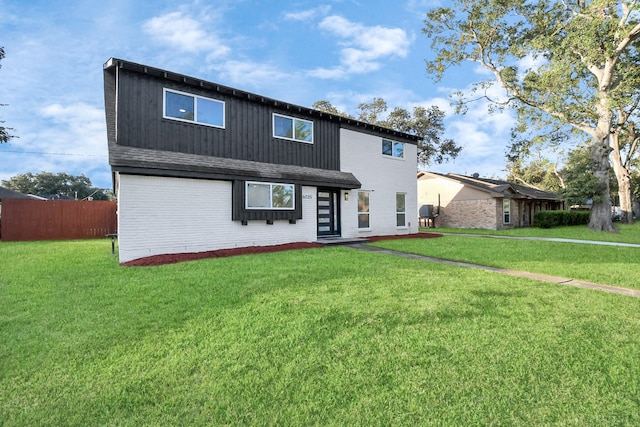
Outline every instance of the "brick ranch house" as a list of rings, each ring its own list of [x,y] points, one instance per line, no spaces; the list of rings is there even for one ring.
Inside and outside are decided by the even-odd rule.
[[[361,238],[418,233],[416,178],[418,137],[273,99],[192,77],[111,57],[104,65],[105,109],[109,157],[118,204],[119,261],[123,263],[150,256],[315,241],[322,239]]]
[[[434,220],[434,226],[439,227],[492,229],[497,230],[532,226],[535,213],[544,210],[554,210],[563,209],[563,202],[556,194],[521,185],[499,180],[454,174],[443,174],[422,171],[418,173],[418,205],[433,205],[433,210],[437,215]]]

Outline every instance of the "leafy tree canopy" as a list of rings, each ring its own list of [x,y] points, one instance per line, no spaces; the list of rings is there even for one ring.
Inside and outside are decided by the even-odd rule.
[[[434,162],[439,164],[457,157],[462,148],[456,144],[454,140],[442,137],[445,130],[444,123],[444,112],[434,105],[428,108],[420,106],[414,107],[412,112],[402,108],[396,107],[387,114],[388,108],[386,101],[381,98],[374,98],[371,103],[359,103],[357,120],[421,137],[418,146],[418,162],[422,165],[427,165]],[[354,117],[338,110],[328,101],[322,100],[314,103],[312,108],[349,118]]]
[[[30,172],[25,174],[20,174],[2,181],[2,186],[6,188],[26,194],[33,194],[41,197],[54,198],[61,198],[84,199],[91,198],[94,200],[109,200],[113,199],[113,195],[110,191],[93,187],[89,178],[84,175],[76,176],[61,172],[56,174],[48,172],[43,172],[36,174]]]
[[[561,191],[562,196],[569,205],[584,205],[590,202],[595,202],[600,195],[598,191],[598,181],[591,171],[590,148],[585,145],[575,149],[568,154],[565,164],[560,173],[563,179],[565,186]],[[610,172],[609,177],[613,195],[617,188],[614,174]]]
[[[459,94],[458,105],[462,112],[469,101],[479,98],[489,99],[496,108],[514,108],[530,127],[555,136],[565,124],[591,136],[590,152],[591,172],[597,180],[599,194],[592,210],[590,229],[614,231],[610,217],[609,182],[610,165],[608,156],[610,152],[609,137],[617,111],[635,105],[640,93],[639,53],[637,40],[640,36],[639,6],[635,0],[585,0],[577,1],[555,0],[524,1],[520,0],[451,0],[452,6],[432,9],[426,16],[424,32],[431,39],[436,58],[427,61],[427,70],[439,80],[450,67],[466,61],[475,62],[490,72],[491,78],[477,83],[471,95]],[[497,83],[503,90],[504,96],[491,97],[489,89]]]
[[[514,183],[527,185],[541,190],[553,192],[559,192],[562,188],[564,184],[562,177],[557,170],[557,165],[547,159],[542,157],[538,157],[528,162],[522,160],[518,160],[508,163],[506,168],[508,173],[507,180]]]

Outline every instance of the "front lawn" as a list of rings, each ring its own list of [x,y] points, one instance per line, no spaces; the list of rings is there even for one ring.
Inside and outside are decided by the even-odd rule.
[[[428,256],[504,268],[558,276],[629,288],[640,289],[640,248],[595,245],[589,244],[490,238],[491,237],[471,237],[455,235],[447,235],[437,239],[410,239],[399,241],[377,241],[376,246]],[[537,228],[520,229],[495,232],[473,230],[481,234],[488,234],[512,236],[528,236],[609,241],[640,244],[640,226],[635,224],[630,226],[622,227],[620,233],[597,233],[582,227],[562,227],[552,232]],[[460,233],[471,230],[456,230]],[[439,229],[428,229],[436,233]]]
[[[0,243],[0,412],[4,426],[25,425],[408,425],[639,425],[640,417],[640,299],[531,281],[487,272],[428,263],[340,247],[221,258],[154,267],[121,267],[110,253],[110,242],[97,241]],[[430,244],[447,239],[424,239]]]

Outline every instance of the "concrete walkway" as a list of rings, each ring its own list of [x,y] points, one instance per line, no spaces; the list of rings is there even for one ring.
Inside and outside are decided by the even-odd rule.
[[[463,262],[455,261],[413,254],[397,251],[380,248],[360,243],[353,243],[345,246],[356,249],[364,250],[398,256],[406,258],[455,266],[479,269],[508,275],[553,283],[561,285],[572,286],[597,290],[640,298],[640,290],[625,288],[593,283],[584,281],[541,274],[506,269]],[[486,238],[491,236],[483,235]],[[477,237],[480,235],[473,235],[472,236]]]

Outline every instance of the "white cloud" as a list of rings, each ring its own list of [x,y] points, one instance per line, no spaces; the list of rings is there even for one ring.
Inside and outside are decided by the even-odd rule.
[[[443,7],[443,2],[439,0],[408,0],[405,7],[407,10],[413,13],[417,13],[423,15],[430,9],[436,7]],[[445,0],[444,4],[445,6],[447,2]]]
[[[143,25],[143,30],[152,37],[172,47],[186,52],[193,53],[208,52],[208,56],[213,57],[220,57],[226,55],[231,49],[223,43],[218,35],[212,32],[206,31],[203,23],[181,12],[173,12],[149,19]]]
[[[522,79],[526,73],[530,71],[536,71],[546,64],[548,64],[548,60],[540,55],[536,56],[529,54],[518,61],[518,73]]]
[[[433,106],[437,106],[439,109],[445,113],[445,117],[452,116],[454,113],[454,107],[451,105],[450,100],[441,97],[437,97],[426,100],[418,102],[409,102],[406,108],[411,111],[417,107],[422,107],[427,109]]]
[[[85,103],[76,103],[64,104],[55,103],[47,105],[36,111],[30,121],[36,125],[21,123],[20,138],[11,141],[2,151],[3,167],[0,173],[0,179],[8,179],[12,176],[28,172],[38,173],[44,171],[56,173],[65,172],[77,175],[83,174],[91,178],[93,184],[100,187],[110,187],[110,172],[109,174],[104,110]]]
[[[252,88],[261,88],[275,81],[280,81],[288,79],[290,75],[280,70],[279,67],[266,63],[259,63],[251,61],[243,61],[231,60],[223,62],[212,64],[211,68],[219,73],[220,80],[230,85],[235,85],[241,88],[251,87]]]
[[[382,66],[381,62],[384,58],[397,57],[403,58],[407,56],[411,39],[403,29],[378,26],[366,26],[359,23],[355,23],[337,15],[333,15],[323,19],[319,24],[319,28],[328,32],[341,39],[340,43],[343,47],[340,52],[340,65],[332,68],[318,68],[307,72],[310,76],[327,79],[332,78],[343,78],[351,74],[362,74],[377,70]]]
[[[285,13],[284,17],[286,20],[297,21],[308,21],[313,19],[318,16],[324,16],[329,13],[331,9],[331,5],[326,5],[314,8],[296,12],[291,12]]]
[[[31,135],[29,149],[37,150],[55,156],[55,161],[63,170],[65,163],[83,164],[88,168],[96,167],[105,163],[107,158],[106,129],[104,110],[82,103],[75,103],[70,105],[53,104],[43,107],[40,111],[41,120],[53,122],[51,126],[44,126],[38,130],[36,134]]]
[[[336,67],[332,68],[318,68],[308,71],[307,74],[311,77],[322,79],[341,79],[346,77],[348,73],[347,74],[346,70],[340,67]]]

